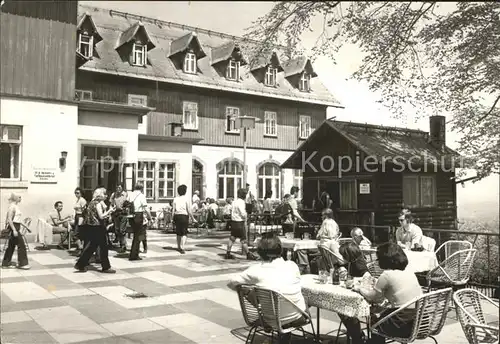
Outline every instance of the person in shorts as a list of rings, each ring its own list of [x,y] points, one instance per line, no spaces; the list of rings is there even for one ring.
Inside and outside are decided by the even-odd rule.
[[[225,257],[227,259],[231,259],[235,258],[231,254],[231,250],[236,238],[240,239],[242,247],[242,254],[247,256],[248,259],[254,259],[248,250],[247,237],[246,224],[248,217],[245,200],[247,195],[247,189],[239,189],[237,193],[237,199],[233,201],[232,205],[231,216],[231,232],[229,240],[227,246],[227,251]]]
[[[189,222],[190,218],[194,224],[196,221],[193,216],[191,203],[189,198],[186,194],[187,190],[187,186],[183,184],[177,187],[178,197],[174,198],[173,203],[173,220],[175,225],[175,229],[177,240],[178,251],[182,254],[186,254],[184,249],[187,238]]]

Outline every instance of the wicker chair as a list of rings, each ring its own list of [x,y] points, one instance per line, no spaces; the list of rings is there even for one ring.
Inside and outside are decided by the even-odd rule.
[[[469,242],[467,241],[449,240],[444,243],[438,247],[438,248],[435,252],[439,260],[440,255],[444,255],[442,260],[446,260],[449,257],[454,253],[463,250],[472,249],[473,245]]]
[[[428,293],[423,295],[407,303],[381,319],[371,326],[371,332],[391,340],[403,343],[410,343],[416,340],[420,340],[430,338],[437,342],[434,337],[440,333],[445,323],[450,301],[452,297],[452,289],[448,288]],[[409,309],[414,303],[416,313],[413,327],[410,335],[406,338],[395,337],[385,333],[381,329],[385,324],[400,313],[402,313]]]
[[[311,325],[312,331],[312,337],[316,337],[311,317],[308,311],[304,311],[297,307],[294,303],[278,292],[269,289],[257,287],[252,285],[240,285],[237,289],[238,295],[243,316],[246,323],[250,328],[245,344],[249,344],[253,343],[256,332],[263,333],[261,332],[271,333],[271,339],[273,342],[275,333],[279,335],[289,333],[297,329],[301,330],[304,336],[307,332],[302,329],[305,325]],[[283,323],[283,318],[279,309],[285,304],[290,304],[297,311],[297,315],[301,314],[301,318],[290,323]]]
[[[451,287],[455,290],[465,286],[469,279],[471,270],[477,250],[475,249],[467,249],[458,251],[452,254],[446,259],[444,261],[440,262],[438,266],[430,271],[429,272],[426,277],[428,290],[429,292],[432,288]]]
[[[460,322],[465,335],[470,344],[497,343],[499,342],[499,327],[488,325],[484,316],[482,303],[491,303],[496,309],[496,315],[498,312],[499,304],[495,302],[476,290],[470,289],[463,289],[456,292],[453,296],[457,317]]]
[[[318,245],[318,249],[321,255],[322,260],[325,267],[327,271],[330,271],[336,265],[338,265],[338,260],[334,253],[328,248],[326,246],[322,245]]]
[[[374,261],[367,264],[367,266],[368,270],[373,277],[376,278],[380,277],[383,271],[379,266],[378,261]]]

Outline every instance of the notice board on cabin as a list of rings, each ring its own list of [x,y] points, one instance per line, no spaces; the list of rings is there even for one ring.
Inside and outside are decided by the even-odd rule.
[[[357,187],[358,193],[357,197],[358,199],[358,209],[374,209],[374,201],[373,184],[372,180],[368,179],[358,179],[357,183],[358,183]]]

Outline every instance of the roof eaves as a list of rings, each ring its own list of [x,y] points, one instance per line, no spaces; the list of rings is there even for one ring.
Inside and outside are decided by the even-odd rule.
[[[270,98],[280,99],[325,106],[329,106],[339,108],[345,108],[335,100],[325,100],[314,98],[300,98],[276,94],[272,93],[266,94],[262,91],[258,91],[239,89],[220,85],[216,83],[208,85],[203,83],[184,80],[180,78],[162,77],[137,74],[132,75],[139,79],[152,80],[188,86],[212,89],[258,96],[266,96]],[[130,73],[120,72],[116,70],[103,71],[101,68],[89,67],[84,66],[79,69],[82,70],[93,72],[118,75],[127,77],[131,77]]]

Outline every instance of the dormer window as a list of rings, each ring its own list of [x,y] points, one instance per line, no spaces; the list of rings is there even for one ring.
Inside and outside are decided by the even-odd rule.
[[[277,82],[277,68],[276,68],[269,66],[268,66],[266,70],[265,78],[264,82],[266,86],[271,86],[275,87]]]
[[[139,42],[135,42],[133,45],[132,58],[132,64],[136,66],[146,66],[147,56],[147,46],[143,45]]]
[[[196,55],[192,52],[187,52],[184,59],[184,64],[183,69],[185,73],[196,74],[197,69],[196,66],[197,66],[196,61]]]
[[[228,63],[226,73],[226,78],[229,80],[233,80],[235,81],[239,79],[239,74],[240,62],[232,59],[228,61]]]
[[[309,92],[310,90],[310,74],[306,73],[308,72],[303,72],[300,79],[299,84],[299,90],[305,92]]]
[[[85,57],[90,59],[93,55],[93,36],[87,34],[81,33],[79,33],[78,42],[78,49],[77,51]]]

